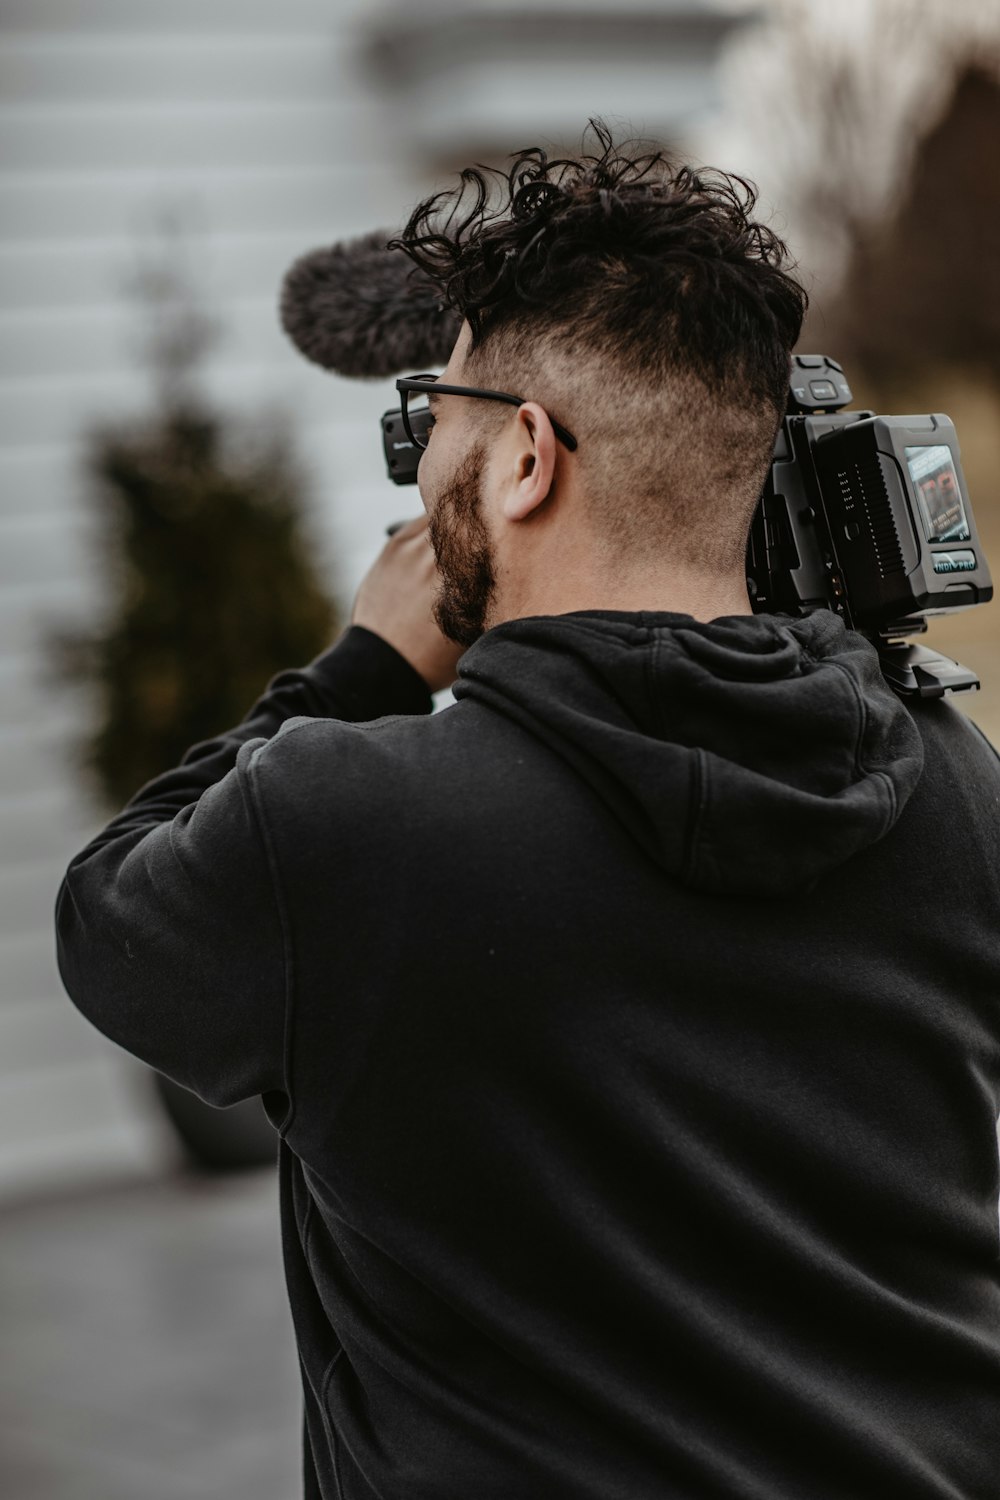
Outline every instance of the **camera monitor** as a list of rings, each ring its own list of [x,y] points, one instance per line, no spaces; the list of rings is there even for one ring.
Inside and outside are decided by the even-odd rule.
[[[905,446],[905,459],[918,501],[920,515],[927,542],[969,541],[970,532],[959,481],[950,447],[943,445]]]

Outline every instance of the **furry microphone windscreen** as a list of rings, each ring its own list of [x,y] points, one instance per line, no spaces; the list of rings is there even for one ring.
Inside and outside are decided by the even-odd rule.
[[[325,368],[349,377],[376,378],[420,371],[447,363],[460,326],[460,315],[442,305],[440,289],[401,252],[384,248],[391,233],[376,231],[355,240],[311,251],[298,258],[284,276],[280,299],[280,321],[285,332],[304,356]]]

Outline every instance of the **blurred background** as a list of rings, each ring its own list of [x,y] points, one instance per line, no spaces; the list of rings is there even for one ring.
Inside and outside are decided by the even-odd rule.
[[[281,332],[276,305],[285,269],[306,250],[403,221],[414,203],[468,161],[494,162],[531,143],[577,153],[588,116],[759,183],[762,214],[793,246],[813,300],[801,347],[842,361],[859,405],[886,412],[946,412],[955,420],[982,542],[997,574],[1000,563],[1000,11],[968,0],[840,0],[832,7],[787,0],[428,0],[423,6],[378,0],[3,0],[0,17],[0,1206],[0,1335],[8,1352],[0,1378],[0,1490],[12,1498],[297,1495],[299,1388],[278,1252],[273,1138],[257,1104],[211,1112],[99,1037],[65,998],[55,966],[52,911],[65,864],[143,782],[175,762],[190,744],[238,721],[275,671],[307,661],[334,638],[388,523],[418,510],[418,498],[385,480],[377,418],[396,401],[391,381],[349,382],[306,363]],[[951,700],[1000,745],[1000,604],[933,621],[925,641],[977,670],[983,690]]]

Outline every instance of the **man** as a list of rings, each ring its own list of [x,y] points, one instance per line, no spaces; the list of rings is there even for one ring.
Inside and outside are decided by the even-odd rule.
[[[481,174],[417,209],[399,242],[466,319],[441,382],[493,394],[437,393],[419,483],[427,517],[395,535],[361,587],[347,636],[306,668],[279,675],[243,722],[147,785],[70,867],[58,898],[59,964],[70,996],[104,1033],[217,1106],[260,1094],[278,1134],[283,1245],[305,1396],[305,1492],[327,1500],[800,1500],[996,1496],[1000,1466],[1000,1305],[995,1124],[1000,1090],[1000,766],[984,738],[945,701],[900,702],[883,682],[874,650],[827,610],[802,618],[751,613],[743,571],[747,532],[771,455],[804,300],[745,183],[624,154],[602,138],[603,154],[570,163],[522,153],[496,205]],[[454,706],[430,717],[431,692],[452,681],[462,646]]]

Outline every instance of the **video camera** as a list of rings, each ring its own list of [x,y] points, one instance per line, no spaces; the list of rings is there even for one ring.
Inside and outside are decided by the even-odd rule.
[[[991,600],[992,580],[979,541],[962,469],[955,425],[943,414],[880,417],[871,411],[844,412],[853,397],[840,364],[824,356],[797,355],[792,358],[788,404],[776,441],[770,473],[750,529],[746,563],[747,585],[752,611],[803,615],[821,607],[833,611],[877,648],[885,680],[900,694],[932,698],[981,686],[974,673],[943,655],[901,639],[927,630],[927,616],[954,613]],[[389,477],[397,484],[415,484],[420,454],[403,429],[400,410],[383,414],[382,433]]]

